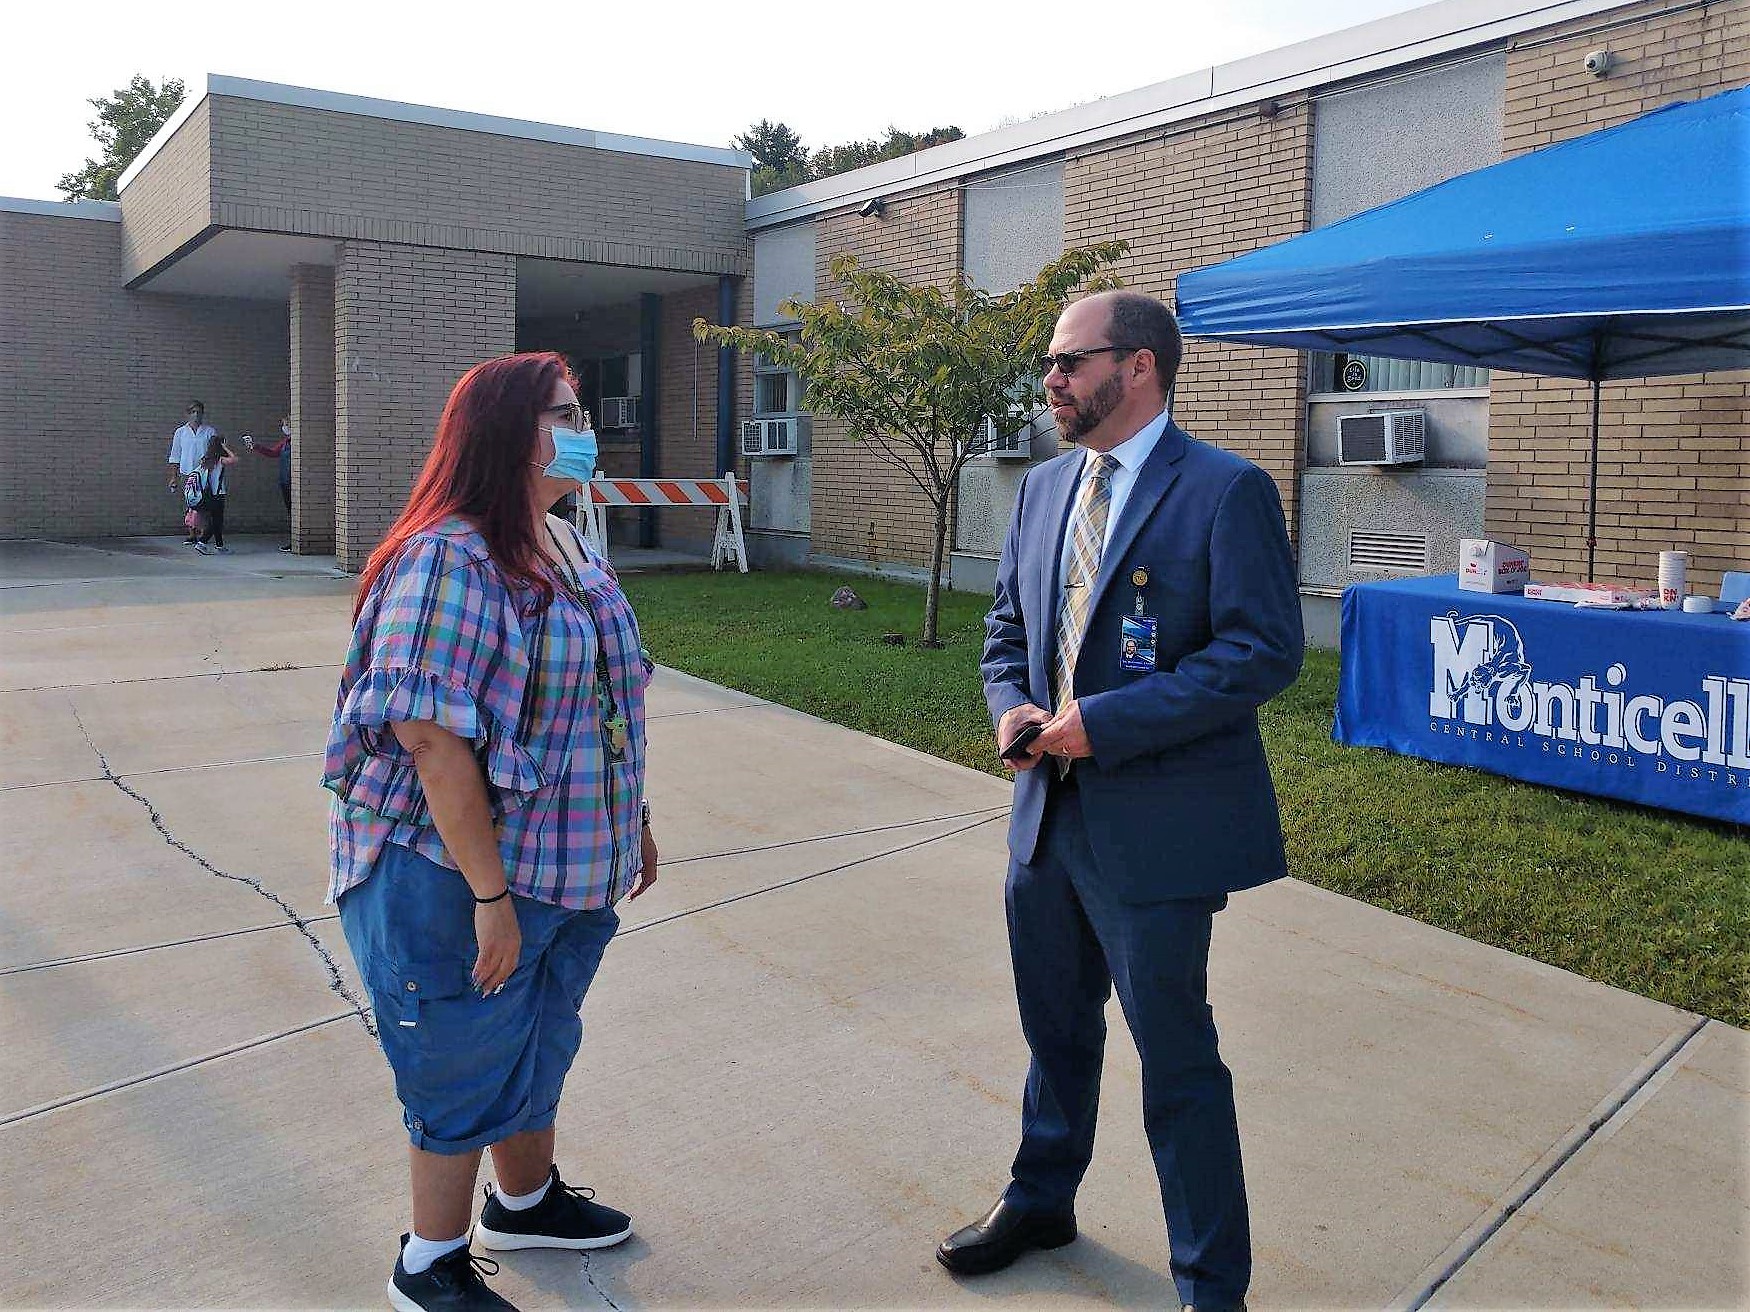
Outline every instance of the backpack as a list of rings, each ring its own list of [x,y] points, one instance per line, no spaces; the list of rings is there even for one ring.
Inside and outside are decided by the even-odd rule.
[[[199,470],[185,476],[182,486],[182,490],[185,503],[189,508],[198,508],[205,496],[205,485],[203,475]]]

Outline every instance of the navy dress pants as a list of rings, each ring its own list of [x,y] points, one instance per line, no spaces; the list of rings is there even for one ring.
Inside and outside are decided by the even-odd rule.
[[[1213,915],[1227,903],[1224,895],[1125,904],[1102,887],[1089,846],[1077,788],[1054,781],[1037,850],[1031,863],[1011,862],[1005,893],[1020,1020],[1032,1057],[1024,1098],[1022,1140],[1005,1197],[1020,1207],[1067,1210],[1092,1157],[1105,1036],[1105,1004],[1114,988],[1141,1057],[1144,1123],[1160,1184],[1174,1280],[1182,1302],[1212,1309],[1240,1304],[1251,1272],[1250,1236],[1231,1077],[1219,1055],[1217,1034],[1206,996],[1206,971]]]

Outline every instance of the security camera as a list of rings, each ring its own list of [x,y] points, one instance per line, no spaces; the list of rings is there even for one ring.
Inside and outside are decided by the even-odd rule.
[[[1588,53],[1585,57],[1583,66],[1586,72],[1596,77],[1606,76],[1611,70],[1615,63],[1615,58],[1612,52],[1606,49],[1597,49]]]
[[[870,198],[858,210],[859,215],[863,217],[878,217],[883,215],[885,208],[884,201],[879,198]]]

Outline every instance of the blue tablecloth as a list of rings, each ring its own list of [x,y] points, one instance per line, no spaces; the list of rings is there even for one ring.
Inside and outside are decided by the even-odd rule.
[[[1351,585],[1343,596],[1341,680],[1333,737],[1338,743],[1373,747],[1604,796],[1750,825],[1750,625],[1720,614],[1587,610],[1559,603],[1460,591],[1454,576]]]

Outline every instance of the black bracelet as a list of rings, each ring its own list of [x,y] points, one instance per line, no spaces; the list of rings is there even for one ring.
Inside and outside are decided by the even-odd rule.
[[[488,905],[502,900],[510,895],[511,889],[507,886],[500,893],[488,898],[483,898],[476,896],[473,899],[476,905]]]

